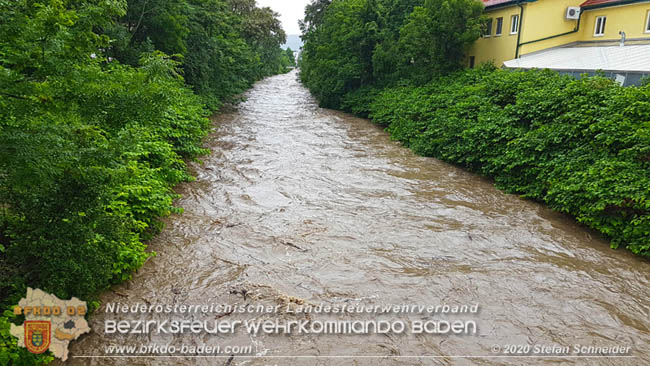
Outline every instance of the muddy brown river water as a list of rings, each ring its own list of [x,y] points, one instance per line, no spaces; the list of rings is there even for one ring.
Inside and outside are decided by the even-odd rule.
[[[532,202],[499,191],[487,180],[437,160],[417,156],[390,139],[386,133],[368,121],[319,107],[294,72],[262,80],[246,94],[247,100],[234,109],[215,118],[215,130],[206,143],[213,153],[191,166],[198,180],[179,187],[182,198],[176,203],[186,211],[165,221],[168,227],[150,245],[159,255],[150,259],[132,280],[102,295],[103,306],[89,321],[93,332],[72,343],[68,365],[84,365],[650,365],[650,276],[648,262],[623,251],[610,250],[606,241],[564,216]],[[478,328],[475,334],[328,334],[252,335],[240,330],[234,334],[104,334],[106,321],[144,319],[241,320],[254,318],[269,320],[343,320],[432,321],[460,319],[476,322]],[[295,314],[284,311],[266,314],[107,314],[106,303],[158,305],[249,304],[296,308],[308,304],[379,306],[391,304],[436,305],[480,305],[477,314],[408,313],[371,315],[365,314]],[[147,345],[151,344],[249,346],[256,358],[245,355],[148,355],[113,356],[106,348],[112,345]],[[507,345],[631,347],[624,357],[594,357],[573,352],[512,357],[503,353]]]

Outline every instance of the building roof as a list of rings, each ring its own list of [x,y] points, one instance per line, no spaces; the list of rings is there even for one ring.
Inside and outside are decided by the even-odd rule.
[[[538,1],[536,0],[481,0],[487,10],[503,7],[532,2]]]
[[[639,2],[646,1],[644,0],[588,0],[586,1],[579,6],[582,8],[597,8],[617,5],[620,4],[626,4]]]
[[[483,3],[486,8],[495,6],[500,5],[504,5],[510,3],[516,3],[516,1],[512,0],[482,0]]]
[[[535,68],[544,69],[586,71],[594,71],[598,70],[611,71],[639,72],[646,73],[650,72],[650,45],[628,45],[623,47],[617,46],[595,47],[566,47],[550,49],[504,62],[506,68],[517,68],[528,69]]]
[[[615,3],[621,1],[619,0],[588,0],[586,1],[579,6],[581,7],[585,7],[598,5],[611,3]]]
[[[587,0],[579,6],[585,8],[594,8],[610,6],[621,4],[635,3],[637,2],[648,1],[646,0]],[[535,0],[481,0],[486,8],[492,8],[511,5],[515,5],[518,3],[523,3],[537,1]]]

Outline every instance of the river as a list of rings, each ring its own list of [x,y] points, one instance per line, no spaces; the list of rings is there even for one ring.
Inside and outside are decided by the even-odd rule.
[[[182,197],[176,203],[186,211],[165,220],[166,228],[149,246],[158,253],[131,280],[102,295],[102,304],[247,304],[279,305],[320,304],[339,305],[354,304],[479,305],[479,313],[448,317],[475,321],[479,331],[470,335],[404,334],[337,335],[329,334],[251,336],[245,332],[229,335],[125,335],[103,334],[106,319],[168,319],[169,315],[151,314],[137,316],[106,313],[105,305],[89,321],[94,331],[71,344],[69,365],[536,365],[650,365],[650,275],[647,262],[623,250],[610,250],[607,241],[568,218],[543,206],[497,190],[490,181],[438,160],[416,156],[369,121],[319,107],[293,72],[263,80],[245,94],[246,101],[215,117],[215,129],[205,144],[213,153],[191,167],[198,180],[178,187]],[[231,357],[83,357],[79,356],[108,356],[105,346],[149,343],[248,345],[265,358]],[[503,356],[504,347],[508,345],[628,346],[632,357],[582,358],[571,355],[524,358]],[[426,321],[446,318],[445,314],[383,314],[380,319]],[[336,319],[327,314],[281,314],[258,315],[264,319]],[[379,316],[346,314],[339,319],[373,319]],[[218,314],[205,319],[241,319],[237,314]],[[192,319],[206,318],[195,314]]]

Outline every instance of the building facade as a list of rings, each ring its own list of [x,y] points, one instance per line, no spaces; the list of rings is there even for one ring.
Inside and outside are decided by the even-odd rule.
[[[626,45],[650,45],[650,0],[482,0],[485,6],[485,15],[488,19],[484,35],[472,46],[467,55],[469,68],[484,62],[492,62],[497,66],[503,66],[505,62],[559,47],[602,47]]]

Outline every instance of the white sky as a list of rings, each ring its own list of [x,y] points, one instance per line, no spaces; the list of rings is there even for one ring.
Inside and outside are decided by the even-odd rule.
[[[300,30],[297,21],[303,19],[305,6],[311,1],[309,0],[256,0],[259,7],[269,7],[281,14],[281,19],[283,27],[287,35],[300,34]]]

